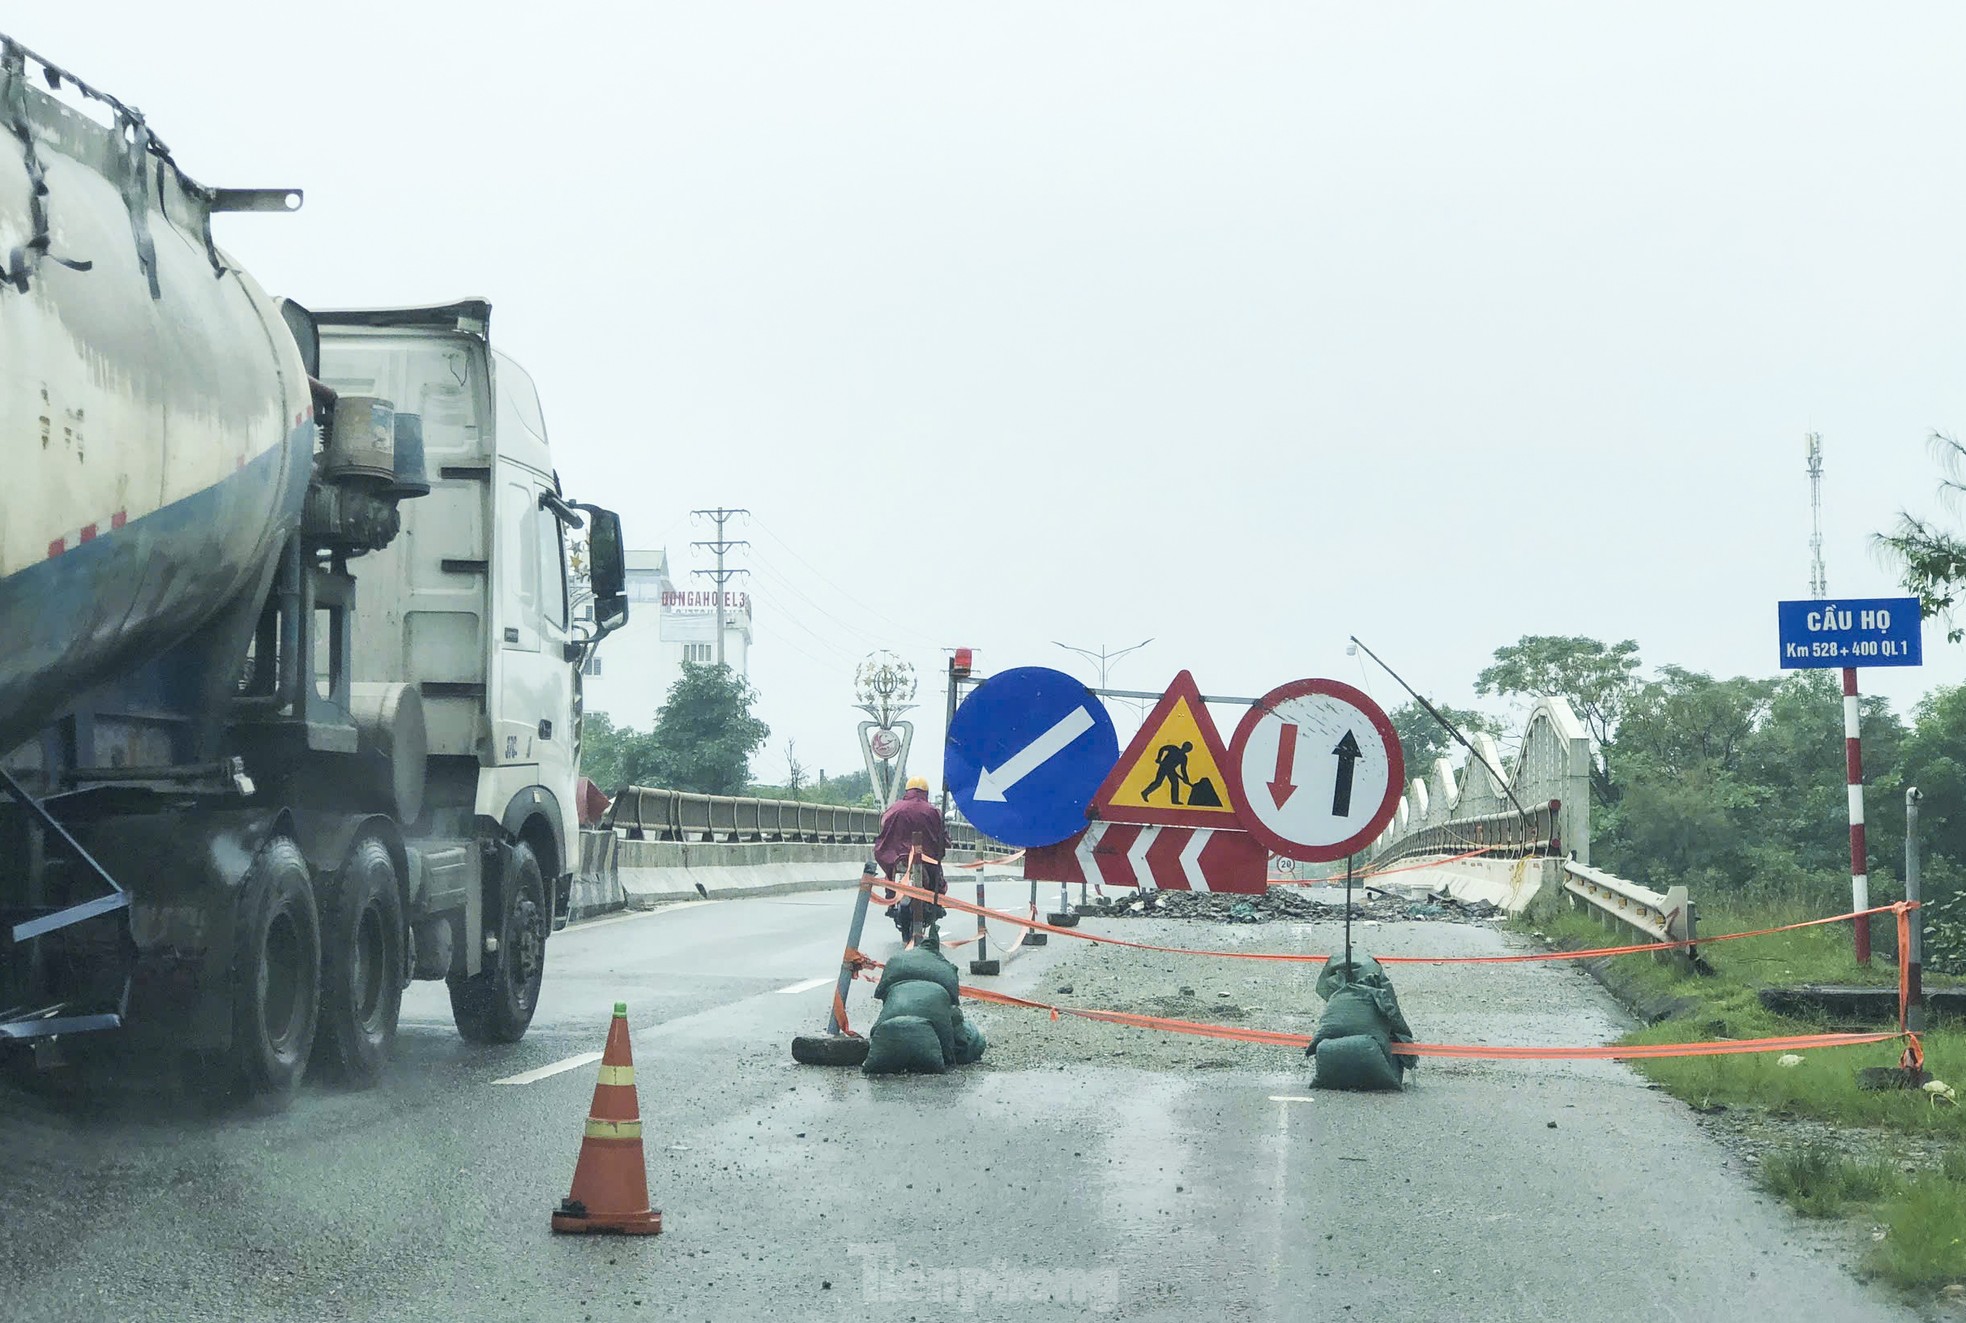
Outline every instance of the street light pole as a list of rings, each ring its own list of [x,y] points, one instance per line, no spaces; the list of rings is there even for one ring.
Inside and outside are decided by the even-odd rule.
[[[1054,640],[1055,645],[1083,656],[1098,667],[1100,688],[1107,688],[1110,665],[1131,652],[1143,648],[1155,640],[1149,638],[1135,645],[1109,652],[1102,643],[1097,653]]]

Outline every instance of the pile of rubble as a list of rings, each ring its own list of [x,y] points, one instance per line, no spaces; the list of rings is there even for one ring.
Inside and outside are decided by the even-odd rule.
[[[1096,917],[1152,917],[1236,923],[1339,921],[1345,916],[1343,899],[1314,898],[1298,886],[1270,886],[1262,896],[1179,891],[1123,892],[1091,899],[1079,912]],[[1486,901],[1467,903],[1437,893],[1414,900],[1370,889],[1356,892],[1351,907],[1352,919],[1387,922],[1428,921],[1477,922],[1506,918],[1506,911]]]

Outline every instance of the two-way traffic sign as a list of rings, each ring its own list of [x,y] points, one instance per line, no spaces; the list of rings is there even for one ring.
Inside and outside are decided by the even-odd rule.
[[[950,792],[970,822],[983,834],[1016,847],[1053,845],[1085,827],[1087,804],[1118,756],[1118,739],[1109,713],[1081,681],[1051,668],[1026,667],[1005,671],[979,684],[957,710],[948,733],[943,770]]]
[[[1234,790],[1242,806],[1242,827],[1279,854],[1305,862],[1328,862],[1357,852],[1378,836],[1392,816],[1404,787],[1404,752],[1388,717],[1370,698],[1353,687],[1328,679],[1305,679],[1282,685],[1257,701],[1239,724],[1229,753],[1230,772],[1240,780]]]

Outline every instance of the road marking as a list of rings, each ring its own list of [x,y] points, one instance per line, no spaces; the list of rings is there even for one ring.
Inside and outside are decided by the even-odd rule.
[[[533,1083],[601,1060],[603,1053],[596,1051],[584,1053],[526,1072],[494,1080],[495,1085],[520,1085]]]
[[[1302,1102],[1306,1103],[1315,1101],[1314,1097],[1306,1096],[1271,1095],[1268,1100],[1282,1103],[1297,1102]]]
[[[780,995],[798,994],[815,989],[821,986],[836,982],[837,975],[827,975],[814,978],[777,990]]]

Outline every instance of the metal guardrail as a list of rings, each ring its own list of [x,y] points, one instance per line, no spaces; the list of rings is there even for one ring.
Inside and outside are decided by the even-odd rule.
[[[1487,857],[1512,858],[1528,855],[1562,855],[1560,800],[1551,800],[1523,814],[1512,811],[1443,822],[1418,829],[1371,856],[1374,866],[1383,866],[1406,858],[1432,854],[1453,855],[1479,850]]]
[[[795,801],[709,795],[664,789],[630,786],[618,790],[600,826],[620,830],[631,840],[710,842],[797,842],[871,845],[878,836],[883,810]],[[961,822],[948,824],[951,852],[970,853],[1007,848],[977,832],[971,825]]]
[[[1662,894],[1633,882],[1572,861],[1566,862],[1562,888],[1571,898],[1572,908],[1588,908],[1600,917],[1632,929],[1649,941],[1690,941],[1696,938],[1696,916],[1685,886],[1675,886]],[[1690,951],[1677,954],[1690,959]]]

